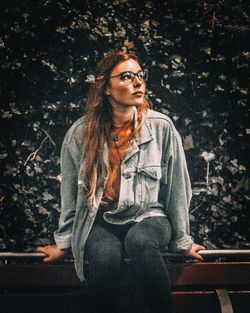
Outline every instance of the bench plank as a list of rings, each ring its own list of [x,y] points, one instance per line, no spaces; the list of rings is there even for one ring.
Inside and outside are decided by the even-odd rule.
[[[224,287],[222,286],[238,286],[250,287],[250,262],[197,262],[193,263],[167,264],[171,281],[173,287],[191,286],[207,286],[209,289],[212,286]],[[44,287],[48,286],[53,287],[78,287],[83,286],[77,277],[73,264],[7,264],[9,265],[0,264],[0,287]]]

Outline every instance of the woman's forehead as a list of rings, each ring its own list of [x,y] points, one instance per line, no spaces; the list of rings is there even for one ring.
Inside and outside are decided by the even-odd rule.
[[[116,67],[112,70],[111,75],[111,76],[116,75],[122,72],[127,71],[131,71],[136,73],[141,70],[141,68],[137,61],[136,61],[133,59],[128,59],[128,60],[120,62],[120,63],[116,65]]]

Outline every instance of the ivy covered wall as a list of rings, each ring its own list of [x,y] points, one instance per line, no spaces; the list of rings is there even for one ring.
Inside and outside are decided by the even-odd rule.
[[[197,242],[202,243],[209,248],[250,248],[250,205],[249,182],[250,129],[248,95],[249,91],[250,35],[250,15],[249,6],[245,0],[225,1],[148,1],[116,0],[112,1],[66,0],[2,0],[0,14],[1,26],[0,43],[1,97],[0,130],[0,250],[25,251],[33,250],[37,245],[53,243],[52,234],[57,227],[60,208],[60,181],[59,158],[61,143],[68,128],[83,113],[87,90],[94,78],[96,62],[108,51],[119,49],[134,51],[141,58],[141,65],[149,70],[148,95],[157,110],[169,115],[182,136],[194,193],[190,209],[191,231]]]

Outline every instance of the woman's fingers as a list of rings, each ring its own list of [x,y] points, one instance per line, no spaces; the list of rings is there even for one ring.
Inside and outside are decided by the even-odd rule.
[[[193,252],[193,257],[201,261],[203,261],[204,260],[202,256],[199,254],[195,252]]]
[[[45,250],[46,252],[46,247],[37,247],[36,251],[37,250],[39,252],[46,253]]]
[[[58,259],[64,255],[64,252],[61,250],[55,245],[50,245],[42,247],[37,247],[36,251],[44,253],[48,256],[43,259],[44,263],[51,262]]]
[[[45,258],[44,257],[43,262],[47,263],[50,262],[54,260],[51,256]]]
[[[186,253],[186,255],[193,257],[201,261],[203,261],[204,260],[202,256],[196,252],[200,252],[198,251],[203,250],[207,249],[203,246],[193,243],[191,247]]]
[[[49,257],[51,256],[48,256],[48,247],[46,246],[44,247],[37,247],[36,251],[37,250],[39,252],[45,253],[47,256],[47,257],[43,258],[43,262],[47,263],[48,262],[49,262],[51,258]]]

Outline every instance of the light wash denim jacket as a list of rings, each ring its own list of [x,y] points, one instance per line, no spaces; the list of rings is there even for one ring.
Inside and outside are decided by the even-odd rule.
[[[189,233],[189,223],[188,210],[192,194],[182,142],[179,134],[170,119],[165,115],[152,110],[148,110],[146,119],[141,130],[140,137],[135,140],[126,153],[121,166],[121,177],[119,201],[116,212],[123,212],[136,207],[138,213],[143,206],[145,212],[145,208],[157,210],[165,213],[171,222],[172,230],[172,236],[170,248],[175,251],[185,251],[191,247],[193,240]],[[86,196],[80,176],[80,168],[84,158],[83,147],[84,116],[75,122],[68,131],[63,142],[61,152],[61,171],[62,175],[61,188],[61,212],[58,229],[53,233],[58,248],[63,249],[71,248],[75,261],[76,272],[80,280],[84,282],[84,246],[93,224],[101,201],[97,200],[93,208],[86,209]],[[105,186],[105,182],[103,187],[99,188],[97,192],[98,198],[101,199]],[[103,154],[108,162],[108,148]],[[108,177],[103,179],[106,183]],[[119,213],[117,219],[119,220]]]

